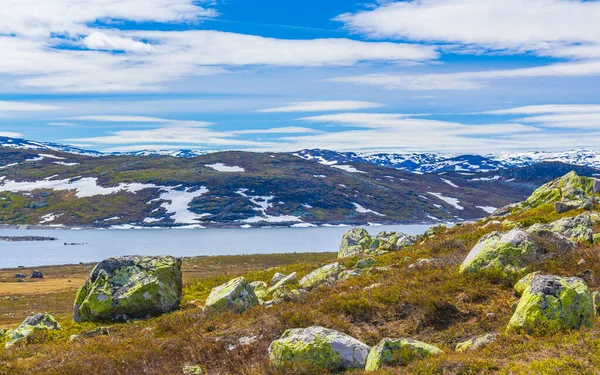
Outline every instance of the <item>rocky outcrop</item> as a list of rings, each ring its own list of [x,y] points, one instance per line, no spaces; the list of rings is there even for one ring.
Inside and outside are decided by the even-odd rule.
[[[299,283],[302,288],[309,290],[320,286],[333,284],[338,278],[341,272],[344,271],[344,267],[339,263],[333,263],[324,266],[315,270],[307,275],[301,279]]]
[[[455,350],[460,352],[467,351],[476,350],[485,346],[493,342],[497,339],[497,334],[487,334],[482,336],[476,337],[466,341],[456,344]]]
[[[262,281],[256,281],[249,284],[257,298],[260,300],[265,300],[267,296],[267,291],[268,287],[266,283]]]
[[[589,213],[585,213],[575,217],[566,217],[549,224],[533,224],[527,231],[530,233],[534,233],[538,234],[545,231],[555,233],[567,238],[576,243],[593,243],[592,219]]]
[[[46,330],[60,330],[61,326],[52,315],[45,313],[39,313],[25,319],[15,330],[9,330],[4,333],[4,339],[8,339],[8,341],[5,345],[6,348],[10,348],[19,342],[25,339],[35,332]]]
[[[536,275],[523,293],[507,328],[512,331],[543,334],[563,330],[576,329],[582,326],[591,326],[595,313],[593,301],[588,287],[582,279],[574,277],[567,278],[550,275]]]
[[[537,251],[538,249],[531,234],[521,229],[516,228],[507,233],[497,232],[493,232],[485,236],[475,245],[461,265],[460,270],[461,273],[472,272],[478,272],[484,270],[496,270],[507,274],[514,273],[520,270],[530,262],[538,257]]]
[[[333,371],[364,368],[369,351],[369,347],[358,340],[343,333],[318,326],[313,327],[287,330],[279,339],[272,342],[269,348],[269,356],[271,363],[277,366],[293,363],[306,364]]]
[[[358,256],[372,256],[384,254],[391,251],[398,251],[403,247],[412,245],[416,242],[414,237],[400,232],[382,232],[372,238],[365,229],[357,228],[353,228],[345,234],[342,239],[338,254],[338,258],[344,258]]]
[[[541,272],[537,271],[528,274],[521,278],[513,287],[517,296],[521,296],[525,290],[526,289],[531,285],[531,283],[535,277],[536,276],[540,274],[540,273]]]
[[[241,313],[255,306],[258,306],[260,303],[252,288],[242,276],[231,280],[224,284],[214,288],[211,292],[205,303],[204,309],[208,311],[221,311],[226,310]]]
[[[368,372],[377,370],[384,366],[402,366],[407,364],[416,359],[441,354],[442,350],[434,346],[408,338],[385,338],[376,346],[371,349],[369,353],[365,369]]]
[[[128,256],[108,259],[100,263],[94,268],[85,284],[78,291],[74,306],[74,322],[93,321],[125,321],[129,319],[144,318],[148,316],[156,316],[179,308],[182,294],[182,282],[181,259],[168,256],[151,257],[147,256]]]

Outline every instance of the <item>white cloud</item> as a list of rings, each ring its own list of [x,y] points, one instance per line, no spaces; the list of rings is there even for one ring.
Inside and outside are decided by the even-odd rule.
[[[585,62],[561,63],[529,68],[467,72],[413,75],[373,74],[333,78],[326,80],[332,82],[349,83],[383,87],[387,89],[395,89],[419,91],[434,90],[469,90],[480,89],[486,86],[488,81],[501,79],[547,77],[576,77],[600,75],[600,61],[589,61]]]
[[[517,115],[526,114],[528,115],[535,114],[564,113],[595,113],[600,112],[600,105],[592,104],[585,104],[581,105],[575,104],[566,104],[561,105],[555,104],[550,104],[546,105],[526,106],[506,109],[481,112],[485,114],[508,115]]]
[[[288,134],[311,133],[316,133],[320,131],[314,129],[303,127],[293,127],[288,127],[269,128],[263,129],[251,129],[231,131],[227,133],[233,135],[254,134]]]
[[[128,123],[157,123],[170,124],[180,126],[208,126],[213,123],[208,122],[188,120],[177,120],[154,117],[142,116],[116,115],[87,115],[85,116],[79,116],[71,117],[68,119],[75,120],[97,122],[105,122]]]
[[[57,110],[61,108],[57,106],[35,103],[24,102],[10,101],[0,101],[0,112],[17,112],[40,111],[48,111]]]
[[[257,112],[269,113],[288,112],[319,112],[336,111],[357,110],[382,107],[382,104],[372,102],[356,101],[310,101],[308,102],[296,102],[290,103],[284,106],[258,110]]]
[[[18,138],[22,138],[24,136],[20,133],[12,132],[0,132],[0,137]]]
[[[89,49],[94,50],[122,51],[133,52],[138,52],[149,53],[155,50],[151,45],[138,41],[129,38],[125,38],[113,35],[109,35],[99,32],[93,32],[82,40],[83,45]]]
[[[49,126],[66,127],[77,127],[78,125],[78,124],[70,122],[51,122],[46,124]]]
[[[336,18],[352,30],[376,38],[393,38],[401,40],[458,43],[468,47],[474,45],[496,50],[533,51],[541,51],[572,45],[587,44],[597,44],[600,40],[600,3],[595,1],[567,0],[418,0],[419,1],[385,2],[374,9],[351,14],[344,14]]]
[[[569,105],[547,105],[529,106],[484,112],[485,114],[502,115],[528,115],[527,117],[521,118],[515,121],[533,124],[540,126],[551,128],[597,129],[600,129],[600,105],[581,105],[571,104]]]

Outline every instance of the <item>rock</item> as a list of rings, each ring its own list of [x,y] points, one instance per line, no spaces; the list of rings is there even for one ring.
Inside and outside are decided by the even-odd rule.
[[[598,179],[580,176],[573,171],[560,178],[554,180],[542,186],[533,192],[532,194],[523,204],[524,208],[536,208],[544,204],[555,204],[555,210],[559,213],[566,212],[575,209],[592,209],[594,200],[593,194],[598,192],[593,191],[598,184]]]
[[[362,289],[365,291],[368,291],[379,287],[383,284],[379,283],[375,283],[373,284],[372,284]]]
[[[487,269],[492,269],[500,271],[507,274],[511,274],[520,270],[536,257],[537,248],[532,239],[532,235],[525,231],[516,228],[507,233],[493,232],[485,236],[475,245],[459,268],[461,273],[470,272],[477,272]]]
[[[110,335],[113,331],[114,329],[111,327],[99,327],[97,328],[92,330],[86,331],[80,334],[75,334],[70,336],[69,341],[73,341],[77,340],[81,338],[89,338],[101,336],[106,336]]]
[[[303,289],[291,289],[284,287],[276,290],[273,294],[273,299],[275,303],[286,302],[304,302],[308,296],[308,292]]]
[[[31,279],[41,279],[45,277],[41,271],[33,270],[30,276]]]
[[[343,271],[339,274],[338,279],[344,281],[342,280],[347,280],[351,278],[359,276],[362,274],[362,270],[360,269],[353,269],[351,270],[347,270]]]
[[[521,203],[513,203],[497,209],[491,214],[491,217],[500,217],[507,216],[511,214],[515,211],[519,209],[521,207]]]
[[[583,280],[575,277],[566,278],[552,275],[537,275],[525,290],[508,325],[507,329],[511,331],[533,333],[549,333],[561,330],[576,329],[582,326],[591,326],[595,314],[593,301],[589,289]]]
[[[253,290],[247,282],[245,278],[241,277],[230,280],[224,284],[214,288],[211,292],[205,304],[205,309],[216,310],[216,311],[229,310],[234,312],[241,313],[251,308],[260,304]]]
[[[110,258],[101,262],[94,268],[85,284],[78,291],[74,306],[74,322],[124,321],[152,316],[156,316],[179,308],[181,302],[182,286],[181,258],[167,256],[151,257],[147,256],[128,256],[122,257]]]
[[[371,267],[375,264],[376,264],[376,260],[373,258],[366,258],[361,260],[360,260],[355,264],[354,268],[357,269],[367,269]]]
[[[460,352],[467,351],[475,350],[485,346],[493,342],[497,339],[497,334],[485,334],[487,335],[477,337],[457,344],[455,350]]]
[[[338,254],[338,258],[354,257],[362,254],[369,250],[371,245],[372,239],[366,230],[359,228],[353,228],[343,235]]]
[[[349,369],[357,369],[364,368],[369,350],[367,345],[343,333],[318,326],[313,327],[287,330],[278,340],[273,341],[269,347],[269,356],[271,363],[277,366],[293,363],[307,364],[323,368],[332,371],[339,371]]]
[[[24,278],[27,276],[24,274],[20,273],[16,273],[15,275],[14,273],[14,278]]]
[[[600,244],[600,233],[597,233],[593,234],[593,243],[596,244]]]
[[[416,241],[412,236],[399,232],[380,232],[373,240],[368,251],[367,252],[372,255],[378,255],[386,253],[392,251],[397,251],[404,247],[413,245]]]
[[[592,295],[592,297],[596,314],[596,315],[600,315],[600,291],[594,291]]]
[[[266,283],[262,281],[256,281],[249,284],[249,286],[253,289],[254,293],[259,300],[264,300],[267,296],[267,291],[268,287]]]
[[[549,224],[535,224],[530,227],[527,232],[535,234],[543,233],[544,231],[558,234],[575,242],[580,243],[592,243],[593,239],[592,225],[592,221],[589,214],[585,213],[575,217],[566,217]]]
[[[305,289],[310,290],[314,288],[318,287],[322,285],[329,285],[336,281],[339,275],[344,269],[342,265],[338,263],[332,263],[317,269],[304,277],[300,281],[300,286]]]
[[[494,225],[502,225],[502,222],[497,220],[492,220],[486,223],[486,224],[481,227],[483,228],[487,228]]]
[[[285,285],[287,285],[293,283],[297,278],[297,274],[298,273],[294,272],[289,275],[279,280],[277,283],[267,290],[267,295],[271,295],[275,290],[279,289]]]
[[[415,359],[429,357],[429,356],[441,354],[442,350],[434,346],[408,338],[393,339],[395,338],[385,338],[376,346],[372,348],[369,353],[365,369],[366,372],[375,371],[385,365],[392,366],[402,366],[406,365]]]
[[[438,261],[435,259],[428,259],[422,258],[424,259],[418,259],[415,263],[408,266],[409,269],[421,268],[428,267],[434,267]]]
[[[8,331],[3,335],[9,340],[5,345],[6,348],[10,348],[18,342],[26,338],[35,332],[46,330],[60,330],[61,326],[52,315],[45,313],[39,313],[25,319],[15,330]]]
[[[540,274],[540,271],[535,271],[537,272],[533,272],[526,275],[517,282],[513,287],[517,295],[517,296],[521,296],[527,287],[528,288],[531,284],[531,283],[535,277],[536,276]]]
[[[186,375],[202,375],[206,374],[206,373],[202,367],[197,365],[184,365],[182,369],[183,374]]]
[[[281,273],[277,272],[272,278],[269,283],[269,285],[273,286],[274,285],[284,278],[286,277],[286,275]]]

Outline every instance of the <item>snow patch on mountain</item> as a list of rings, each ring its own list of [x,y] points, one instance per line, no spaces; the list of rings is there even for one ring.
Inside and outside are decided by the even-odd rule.
[[[227,166],[222,163],[217,163],[213,164],[209,164],[205,165],[205,166],[213,169],[220,172],[234,173],[241,172],[245,172],[245,170],[243,167],[235,166]]]
[[[386,215],[366,208],[359,204],[354,202],[352,203],[355,207],[355,211],[359,213],[366,214],[373,214],[377,216],[386,216]]]
[[[460,200],[455,198],[447,197],[440,193],[430,192],[426,192],[429,194],[443,201],[452,206],[458,210],[464,210],[464,207],[459,204]]]

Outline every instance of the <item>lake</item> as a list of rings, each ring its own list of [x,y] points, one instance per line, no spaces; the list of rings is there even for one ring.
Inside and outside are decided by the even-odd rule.
[[[350,227],[320,227],[316,228],[264,228],[242,229],[171,229],[97,230],[21,229],[0,229],[0,236],[38,236],[58,238],[58,241],[20,242],[0,242],[0,268],[26,267],[97,262],[112,256],[131,255],[157,255],[166,254],[176,256],[197,256],[313,252],[337,252],[342,236]],[[376,234],[382,231],[397,231],[409,234],[420,234],[428,229],[431,225],[382,225],[365,227],[369,233]],[[77,243],[82,245],[65,245],[65,243]]]

